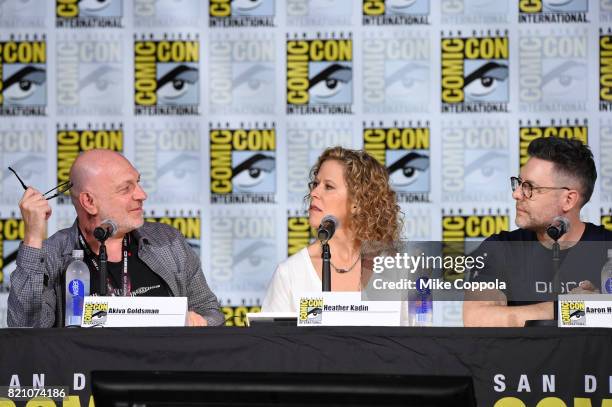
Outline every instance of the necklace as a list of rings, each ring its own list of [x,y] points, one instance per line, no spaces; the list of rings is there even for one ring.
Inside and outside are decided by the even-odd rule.
[[[335,269],[336,272],[341,274],[346,273],[350,271],[354,268],[361,257],[361,255],[359,255],[355,261],[348,269],[338,268],[330,261],[331,266]]]

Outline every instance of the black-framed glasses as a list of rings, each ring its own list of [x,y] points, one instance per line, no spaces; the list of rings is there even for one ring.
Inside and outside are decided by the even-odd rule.
[[[524,181],[518,177],[510,177],[511,186],[512,192],[515,192],[517,188],[521,187],[522,193],[529,200],[533,195],[533,190],[547,189],[551,190],[560,189],[571,190],[567,187],[556,187],[536,186],[532,185],[529,181]]]
[[[46,200],[50,200],[55,198],[63,194],[69,190],[73,185],[70,181],[66,181],[56,186],[43,194]],[[27,190],[28,186],[22,180],[14,169],[10,167],[7,167],[17,178],[21,184],[24,190]],[[47,197],[46,195],[57,190],[55,194]]]

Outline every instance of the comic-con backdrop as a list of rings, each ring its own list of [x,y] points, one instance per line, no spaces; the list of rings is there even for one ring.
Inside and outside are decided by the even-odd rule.
[[[183,233],[201,257],[208,282],[219,297],[230,324],[242,324],[245,311],[257,309],[277,263],[307,244],[311,237],[304,200],[309,168],[324,148],[336,145],[365,149],[386,166],[405,215],[404,237],[414,240],[475,240],[514,226],[514,212],[508,180],[526,160],[526,145],[537,137],[577,138],[592,147],[600,173],[593,199],[584,212],[585,219],[612,227],[612,1],[606,0],[142,0],[7,0],[0,2],[0,285],[0,324],[5,324],[6,295],[24,227],[17,205],[23,190],[7,167],[12,166],[28,184],[44,191],[68,179],[69,166],[80,152],[97,147],[123,152],[138,168],[147,194],[147,221],[169,223]],[[49,234],[72,224],[75,214],[67,198],[54,199]],[[444,320],[460,321],[460,310],[450,308],[441,313]]]

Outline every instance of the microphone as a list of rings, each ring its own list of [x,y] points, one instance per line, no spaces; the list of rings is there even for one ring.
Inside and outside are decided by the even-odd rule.
[[[118,228],[115,222],[109,219],[102,222],[99,226],[95,228],[93,233],[95,238],[99,241],[104,241],[113,236],[117,232]]]
[[[570,227],[570,223],[567,218],[560,216],[556,216],[553,220],[551,224],[547,227],[546,232],[549,237],[555,241],[557,241],[562,236],[569,231]]]
[[[339,225],[339,221],[335,216],[331,215],[325,215],[322,220],[320,225],[318,229],[317,236],[318,240],[325,242],[331,239],[336,229]]]

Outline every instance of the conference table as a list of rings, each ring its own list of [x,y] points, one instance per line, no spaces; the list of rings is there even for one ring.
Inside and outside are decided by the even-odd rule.
[[[88,406],[91,389],[90,373],[97,370],[166,371],[281,372],[457,376],[473,377],[476,398],[479,406],[513,407],[522,406],[612,406],[612,329],[509,328],[502,329],[480,328],[298,327],[269,325],[246,328],[232,327],[200,328],[124,328],[0,329],[0,386],[15,385],[30,386],[43,380],[45,386],[67,386],[72,399],[55,405]]]

